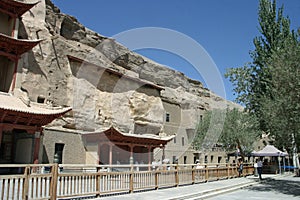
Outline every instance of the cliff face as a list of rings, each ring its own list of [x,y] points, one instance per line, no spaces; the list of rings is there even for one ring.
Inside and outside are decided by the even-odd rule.
[[[143,57],[121,45],[114,40],[101,35],[86,28],[73,17],[62,13],[50,0],[42,1],[23,17],[19,33],[19,38],[36,39],[44,40],[30,52],[23,55],[18,68],[18,80],[17,88],[27,91],[31,101],[42,99],[48,104],[73,106],[73,112],[62,121],[57,121],[51,125],[62,125],[66,127],[87,130],[97,130],[104,126],[116,125],[125,132],[133,132],[136,124],[149,126],[150,133],[156,134],[162,130],[164,112],[163,101],[178,105],[183,109],[193,112],[215,108],[223,108],[227,106],[240,107],[223,99],[214,94],[203,86],[201,82],[190,79],[180,72],[168,68]]]

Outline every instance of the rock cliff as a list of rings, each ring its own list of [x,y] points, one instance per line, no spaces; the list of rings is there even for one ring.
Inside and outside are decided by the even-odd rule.
[[[94,131],[104,126],[114,125],[127,132],[135,131],[134,124],[150,125],[152,133],[157,134],[162,130],[164,112],[163,101],[179,105],[183,109],[195,112],[199,109],[206,110],[216,108],[223,108],[227,106],[236,107],[240,106],[219,97],[204,87],[201,82],[188,78],[182,73],[159,64],[136,53],[121,45],[113,39],[103,36],[85,27],[73,17],[62,13],[50,0],[40,1],[30,12],[25,14],[20,25],[19,38],[30,39],[42,39],[43,41],[30,52],[23,55],[18,68],[18,76],[20,80],[17,88],[27,91],[31,102],[42,98],[46,104],[73,106],[73,111],[63,119],[55,121],[51,126],[62,125],[69,128]],[[111,72],[120,79],[110,85],[114,88],[108,89],[108,84],[104,85],[106,69],[110,70],[106,76],[110,76]],[[156,90],[160,91],[160,95],[154,95],[144,91],[140,91],[141,84]],[[127,84],[128,80],[137,85]]]

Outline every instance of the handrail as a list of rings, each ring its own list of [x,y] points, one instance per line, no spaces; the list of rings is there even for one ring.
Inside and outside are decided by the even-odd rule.
[[[217,164],[206,164],[199,168],[194,164],[162,164],[155,168],[151,167],[149,172],[149,165],[142,164],[136,165],[107,165],[59,164],[8,164],[0,165],[0,199],[8,200],[13,198],[24,199],[50,199],[89,196],[100,196],[110,194],[133,192],[135,191],[157,189],[165,187],[176,187],[181,185],[192,184],[227,178],[238,177],[237,166],[224,163]],[[252,164],[244,164],[244,175],[253,174],[254,169]]]

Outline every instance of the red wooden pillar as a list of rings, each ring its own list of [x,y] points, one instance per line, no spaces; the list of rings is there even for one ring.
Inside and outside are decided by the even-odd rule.
[[[134,164],[134,156],[133,158],[134,154],[133,155],[134,151],[133,153],[134,147],[134,145],[132,144],[129,145],[130,149],[130,160],[129,158],[130,163],[128,164]]]
[[[12,28],[11,37],[15,38],[16,40],[18,36],[19,20],[16,15],[13,20],[13,24]],[[15,62],[13,77],[10,89],[10,91],[13,91],[15,87],[16,81],[16,77],[18,62],[18,58],[16,59],[14,59],[14,64]]]
[[[0,126],[0,146],[1,148],[2,138],[3,126],[1,124]]]
[[[150,172],[151,168],[152,161],[151,156],[151,148],[152,148],[149,144],[148,147],[148,169]]]
[[[113,144],[110,143],[109,146],[109,165],[112,165],[112,160],[113,152],[112,154],[113,148]]]
[[[34,133],[35,137],[34,146],[33,163],[36,164],[40,163],[39,162],[39,158],[40,142],[40,137],[42,133],[42,131],[38,131]]]
[[[100,158],[101,152],[101,143],[98,143],[98,153],[97,151],[98,155],[98,159],[97,164],[100,164],[101,160],[101,156]]]
[[[13,28],[11,33],[11,37],[16,38],[17,40],[18,34],[19,24],[19,20],[18,16],[14,16],[13,23],[13,27],[12,25]]]
[[[12,29],[11,37],[15,38],[16,40],[18,37],[19,21],[18,17],[16,15],[13,21],[13,31]],[[14,64],[15,62],[13,77],[11,86],[10,90],[11,92],[14,91],[16,83],[17,69],[18,65],[18,61],[19,59],[17,58],[15,59],[14,60]],[[19,56],[18,54],[17,56]]]
[[[18,66],[18,59],[15,59],[14,62],[15,63],[13,77],[12,83],[10,89],[11,92],[13,92],[16,84],[17,68]]]

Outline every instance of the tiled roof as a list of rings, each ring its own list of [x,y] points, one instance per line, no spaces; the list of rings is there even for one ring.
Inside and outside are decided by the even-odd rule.
[[[62,114],[67,112],[71,110],[71,107],[61,108],[63,107],[43,107],[44,104],[40,105],[31,103],[29,106],[24,103],[21,99],[14,96],[8,93],[5,93],[1,92],[0,95],[0,109],[10,111],[20,112],[25,113],[39,115],[53,115]]]
[[[12,58],[15,59],[19,56],[26,52],[30,50],[40,42],[43,40],[29,40],[19,39],[13,38],[4,34],[0,33],[0,55],[3,54],[4,56],[7,55]]]
[[[123,133],[115,128],[111,127],[103,131],[100,131],[82,134],[85,136],[90,136],[93,141],[98,138],[99,139],[103,142],[108,141],[126,143],[140,144],[147,145],[152,145],[158,147],[162,146],[160,145],[165,145],[176,136],[172,135],[166,136],[160,136],[152,134],[139,134]],[[97,136],[98,134],[99,138]]]
[[[1,0],[0,3],[0,11],[9,15],[13,17],[19,17],[23,15],[23,14],[29,10],[39,2],[31,3],[22,2],[13,0]]]

